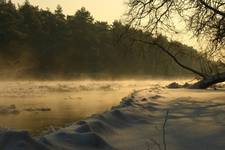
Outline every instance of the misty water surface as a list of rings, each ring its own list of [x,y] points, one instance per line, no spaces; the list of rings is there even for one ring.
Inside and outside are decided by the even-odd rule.
[[[0,127],[3,128],[11,128],[19,130],[27,130],[34,134],[39,134],[55,128],[65,126],[94,114],[103,112],[110,109],[111,107],[119,104],[122,98],[126,96],[134,90],[146,88],[155,84],[162,84],[162,81],[94,81],[53,81],[49,82],[27,81],[16,81],[8,82],[8,81],[1,82],[0,93],[0,120],[1,118]]]

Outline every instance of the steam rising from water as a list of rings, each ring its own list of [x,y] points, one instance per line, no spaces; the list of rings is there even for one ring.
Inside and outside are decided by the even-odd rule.
[[[93,114],[103,112],[110,109],[111,107],[119,104],[122,98],[126,96],[135,90],[146,89],[146,88],[163,90],[161,89],[171,81],[156,80],[152,81],[148,80],[141,80],[137,81],[133,80],[127,80],[125,81],[41,81],[43,82],[35,81],[13,81],[9,82],[7,81],[1,82],[0,91],[0,120],[5,120],[0,122],[0,127],[5,128],[12,128],[24,130],[28,130],[35,134],[45,131],[48,127],[61,127],[87,117]],[[182,92],[178,93],[182,95]],[[184,82],[185,80],[179,82]]]
[[[0,91],[0,119],[5,121],[0,122],[0,127],[7,128],[12,128],[29,130],[34,133],[38,133],[52,126],[56,127],[59,126],[63,126],[69,123],[71,123],[91,115],[95,113],[99,113],[108,110],[113,106],[118,105],[121,99],[122,98],[130,93],[135,89],[139,89],[148,87],[152,84],[156,84],[159,82],[147,81],[49,81],[40,82],[38,81],[5,81],[1,82]]]

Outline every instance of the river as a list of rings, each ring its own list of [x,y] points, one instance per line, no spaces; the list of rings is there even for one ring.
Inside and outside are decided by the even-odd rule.
[[[40,135],[55,129],[69,125],[72,123],[85,118],[94,114],[103,112],[111,109],[111,107],[119,104],[122,98],[130,94],[132,91],[140,89],[148,88],[153,85],[163,85],[168,82],[160,80],[153,81],[149,80],[141,80],[137,81],[133,80],[125,81],[90,81],[85,81],[1,81],[0,92],[0,128],[7,128],[19,130],[26,130],[35,135]]]

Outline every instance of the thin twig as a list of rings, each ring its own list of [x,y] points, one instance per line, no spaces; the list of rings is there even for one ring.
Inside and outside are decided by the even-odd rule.
[[[167,109],[166,114],[163,126],[163,140],[164,150],[168,149],[167,148],[166,141],[166,125],[168,120],[169,110],[168,111]]]

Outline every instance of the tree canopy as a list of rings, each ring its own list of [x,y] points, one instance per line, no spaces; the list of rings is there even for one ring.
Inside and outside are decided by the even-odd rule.
[[[77,11],[72,15],[68,16],[63,13],[63,8],[59,4],[54,12],[48,11],[32,5],[27,1],[17,8],[11,1],[0,3],[0,61],[1,77],[5,71],[8,78],[10,70],[15,76],[24,77],[28,76],[37,77],[61,76],[66,77],[79,77],[83,75],[92,76],[99,76],[99,74],[106,74],[113,77],[126,76],[137,76],[141,75],[156,76],[190,76],[188,72],[181,68],[163,53],[159,51],[157,46],[138,43],[134,42],[133,37],[143,39],[152,39],[153,36],[141,30],[133,28],[129,28],[129,25],[124,24],[119,21],[114,21],[111,25],[106,22],[96,21],[89,11],[83,8]],[[162,36],[156,39],[166,46],[172,46],[171,52],[177,55],[185,64],[189,64],[195,68],[200,68],[200,64],[194,62],[201,57],[193,48],[174,41],[169,41],[166,37]],[[122,36],[124,32],[128,32],[131,36],[125,38]]]

